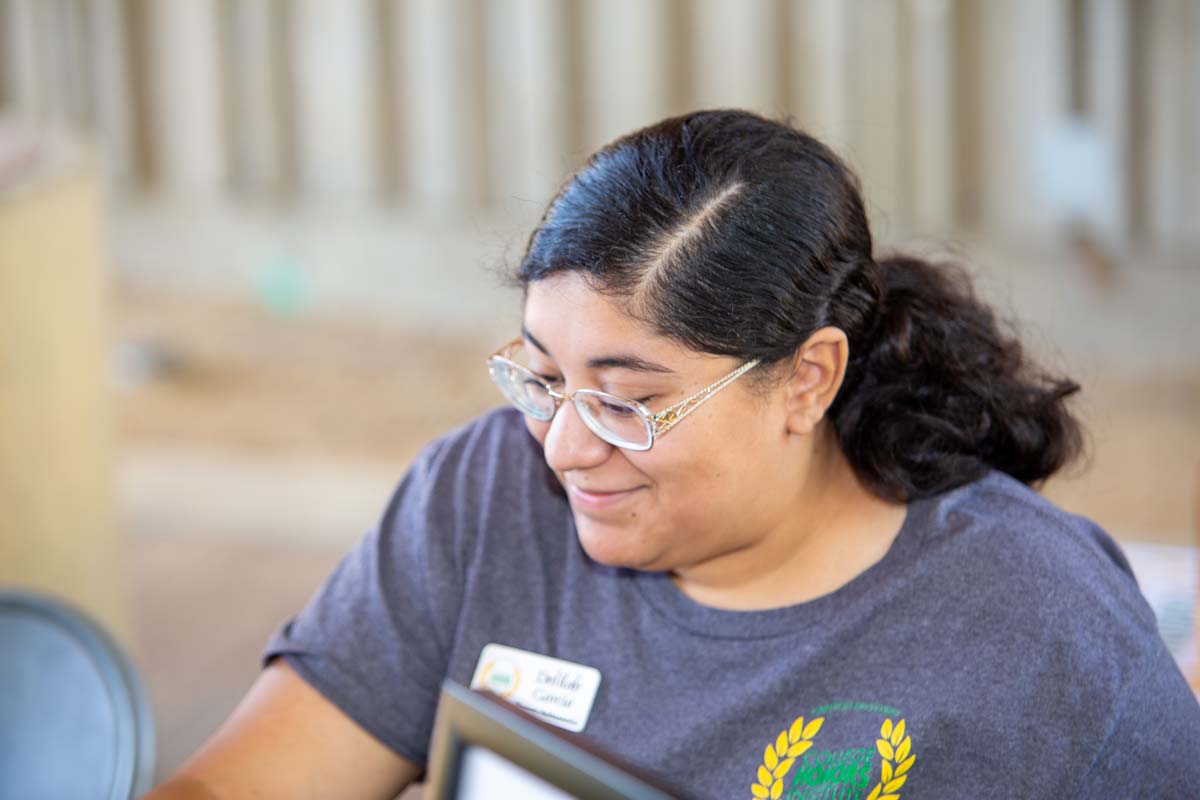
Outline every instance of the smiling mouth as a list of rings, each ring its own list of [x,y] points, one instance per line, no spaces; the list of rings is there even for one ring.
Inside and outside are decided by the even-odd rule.
[[[584,490],[574,485],[569,484],[567,490],[573,505],[584,510],[599,511],[610,509],[626,501],[643,487],[637,487],[626,490],[608,492],[590,491]]]

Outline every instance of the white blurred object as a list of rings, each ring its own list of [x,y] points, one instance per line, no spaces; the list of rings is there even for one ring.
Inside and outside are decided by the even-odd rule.
[[[1129,542],[1123,542],[1122,547],[1133,569],[1141,590],[1155,613],[1160,632],[1169,649],[1181,665],[1193,662],[1196,656],[1195,626],[1196,600],[1200,591],[1200,550],[1190,547]]]
[[[1114,217],[1117,204],[1121,201],[1119,190],[1118,155],[1114,143],[1097,124],[1082,117],[1068,117],[1056,124],[1045,128],[1037,138],[1034,155],[1039,191],[1058,222],[1077,225],[1082,223],[1103,231],[1106,222]]]
[[[459,788],[456,796],[470,800],[475,798],[520,797],[530,800],[569,800],[571,796],[542,779],[491,751],[480,747],[468,747],[462,754],[462,769]]]

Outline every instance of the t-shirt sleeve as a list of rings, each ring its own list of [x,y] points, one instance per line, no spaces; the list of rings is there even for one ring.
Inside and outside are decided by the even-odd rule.
[[[1200,798],[1200,705],[1165,648],[1159,648],[1149,662],[1127,686],[1113,715],[1110,726],[1094,761],[1081,782],[1075,798],[1108,797]]]
[[[324,582],[301,613],[281,626],[270,639],[263,655],[263,665],[280,656],[306,681],[372,735],[400,755],[419,765],[425,763],[440,686],[446,672],[461,602],[463,574],[456,516],[454,468],[446,463],[444,448],[435,443],[425,450],[396,489],[381,518]]]

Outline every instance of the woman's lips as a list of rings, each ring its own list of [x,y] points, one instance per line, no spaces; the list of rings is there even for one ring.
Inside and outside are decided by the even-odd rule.
[[[573,506],[582,510],[593,511],[603,511],[611,509],[625,502],[643,487],[636,487],[632,489],[612,492],[606,492],[586,491],[574,485],[568,484],[568,491]]]

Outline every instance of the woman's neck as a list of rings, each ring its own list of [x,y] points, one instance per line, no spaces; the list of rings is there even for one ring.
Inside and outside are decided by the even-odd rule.
[[[673,583],[687,596],[700,604],[731,610],[758,610],[799,604],[833,592],[885,557],[901,528],[907,511],[906,505],[882,500],[864,487],[831,435],[820,438],[813,448],[799,488],[774,525],[737,550],[693,566],[677,569],[672,574]]]

